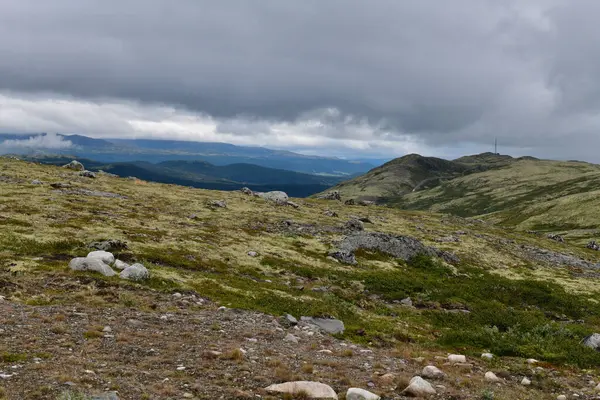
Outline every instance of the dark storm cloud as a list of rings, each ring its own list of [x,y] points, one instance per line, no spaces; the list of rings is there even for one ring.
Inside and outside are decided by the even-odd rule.
[[[248,136],[270,132],[272,125],[280,122],[317,121],[324,127],[309,126],[311,133],[332,138],[395,140],[409,135],[438,146],[460,142],[486,143],[495,135],[512,147],[569,144],[569,134],[588,139],[600,126],[597,109],[600,105],[600,51],[594,39],[600,36],[600,25],[596,21],[600,4],[592,0],[563,1],[559,0],[457,0],[450,2],[434,0],[307,0],[291,2],[276,0],[177,0],[127,0],[123,1],[77,0],[0,0],[0,89],[22,94],[55,93],[85,100],[112,99],[185,108],[215,118],[216,131]]]

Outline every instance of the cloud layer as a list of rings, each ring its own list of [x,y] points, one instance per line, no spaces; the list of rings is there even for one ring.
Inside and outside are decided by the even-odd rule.
[[[19,154],[24,153],[28,153],[40,149],[67,149],[73,146],[72,142],[54,133],[50,133],[43,135],[37,135],[23,139],[3,140],[5,141],[0,142],[0,154],[7,153],[15,153]]]
[[[0,130],[27,132],[37,130],[113,136],[154,136],[267,145],[324,153],[396,155],[407,150],[449,155],[467,149],[488,149],[495,136],[511,151],[566,158],[600,159],[588,144],[595,141],[600,127],[600,50],[594,40],[600,36],[600,25],[595,20],[600,4],[593,0],[457,0],[449,3],[430,0],[399,1],[391,0],[309,0],[298,2],[229,0],[216,2],[205,0],[128,0],[124,2],[65,0],[41,3],[33,0],[0,0]]]

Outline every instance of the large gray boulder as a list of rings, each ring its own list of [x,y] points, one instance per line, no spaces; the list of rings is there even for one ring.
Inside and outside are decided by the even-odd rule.
[[[422,377],[430,379],[442,379],[445,377],[445,373],[440,370],[435,366],[429,365],[425,367],[424,367],[421,374]]]
[[[296,381],[292,382],[271,385],[265,389],[268,392],[295,395],[303,394],[312,399],[338,399],[338,397],[334,390],[329,386],[323,383],[308,381]]]
[[[267,201],[273,202],[277,204],[285,204],[287,203],[289,199],[288,195],[284,192],[280,191],[272,191],[270,192],[263,193],[257,194],[261,197]]]
[[[92,258],[99,259],[106,264],[110,265],[115,262],[115,258],[113,254],[109,252],[101,250],[97,250],[99,251],[93,251],[89,253],[88,252],[87,258]]]
[[[357,388],[349,388],[346,394],[346,400],[379,400],[382,398],[381,397],[373,393],[363,389]]]
[[[431,384],[419,376],[416,376],[411,379],[409,384],[407,388],[405,388],[401,394],[403,394],[414,397],[425,397],[436,394],[436,391]]]
[[[80,171],[84,171],[85,169],[85,168],[81,162],[74,160],[69,163],[64,165],[63,164],[63,168],[71,169],[73,170]]]
[[[600,334],[596,333],[594,333],[584,338],[581,342],[584,346],[588,347],[597,351],[600,351]]]
[[[137,263],[132,265],[125,268],[120,274],[120,278],[133,281],[140,281],[148,279],[150,277],[150,273],[147,268],[141,264]]]
[[[72,270],[81,271],[91,271],[98,272],[105,276],[113,276],[116,274],[112,268],[101,260],[100,258],[79,257],[71,260],[69,266]]]
[[[339,320],[332,318],[324,318],[310,317],[302,316],[301,321],[305,322],[311,325],[313,325],[324,331],[328,333],[333,334],[343,333],[345,328],[343,322]]]
[[[406,236],[397,236],[389,234],[377,232],[356,232],[347,236],[338,244],[338,248],[330,252],[329,255],[344,263],[351,264],[356,264],[354,253],[357,249],[375,250],[406,261],[418,255],[437,256],[442,258],[449,263],[456,263],[460,261],[454,254],[444,251],[439,250],[433,247],[425,246],[420,240]]]

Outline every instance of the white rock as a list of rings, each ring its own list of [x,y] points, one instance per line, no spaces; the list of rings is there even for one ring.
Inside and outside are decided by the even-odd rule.
[[[481,356],[481,358],[490,360],[493,359],[493,354],[489,353],[483,353]]]
[[[445,377],[445,373],[436,367],[431,365],[424,367],[421,374],[422,377],[432,379],[442,379]]]
[[[101,250],[96,250],[98,251],[93,251],[88,254],[86,258],[94,258],[99,259],[104,262],[104,263],[109,265],[113,263],[115,259],[113,254],[109,252]]]
[[[270,191],[272,192],[260,193],[257,195],[268,201],[271,201],[279,204],[283,204],[287,202],[289,198],[287,194],[285,192],[279,191]]]
[[[147,279],[150,277],[150,273],[147,268],[142,265],[143,264],[136,263],[124,269],[120,274],[120,278],[135,281],[139,281]]]
[[[15,375],[16,374],[8,374],[0,373],[0,378],[3,379],[7,379]]]
[[[559,395],[557,398],[557,400],[567,400],[567,397],[564,395]]]
[[[69,163],[62,166],[64,167],[62,168],[66,168],[78,171],[82,171],[86,169],[85,168],[83,164],[78,161],[74,160]]]
[[[109,326],[105,326],[102,331],[106,333],[112,332],[112,328]]]
[[[322,383],[309,381],[295,381],[293,382],[288,382],[280,384],[275,384],[268,387],[264,390],[274,393],[286,393],[294,395],[302,393],[307,394],[309,398],[320,399],[338,399],[338,397],[334,390],[329,386]]]
[[[524,377],[521,382],[521,385],[527,386],[531,385],[531,381],[526,377]]]
[[[486,381],[491,382],[500,382],[500,378],[497,377],[493,372],[489,371],[487,372],[486,372],[484,377]]]
[[[349,388],[346,394],[346,400],[379,400],[382,398],[381,397],[375,394],[363,389],[357,388]]]
[[[333,354],[333,351],[332,351],[328,349],[322,349],[318,351],[318,353],[329,354]]]
[[[113,266],[115,266],[113,267],[119,270],[123,270],[130,266],[130,265],[122,261],[117,259],[117,261],[116,259]]]
[[[530,364],[534,364],[538,363],[538,360],[530,358],[531,359],[527,359],[526,362],[526,363],[532,365]]]
[[[248,256],[253,257],[257,257],[258,255],[259,254],[255,251],[249,251],[247,254]]]
[[[81,271],[91,271],[98,272],[106,276],[113,276],[116,274],[112,268],[105,263],[99,258],[87,258],[79,257],[71,260],[69,266],[72,270]]]
[[[410,396],[419,397],[424,397],[432,394],[436,394],[436,391],[430,383],[423,379],[419,376],[414,376],[411,380],[407,388],[404,389],[402,393]]]
[[[448,361],[452,363],[466,363],[466,357],[463,355],[450,354],[448,357]]]

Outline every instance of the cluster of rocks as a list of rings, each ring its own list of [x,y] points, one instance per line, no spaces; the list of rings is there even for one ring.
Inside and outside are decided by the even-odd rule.
[[[208,201],[207,205],[208,207],[213,209],[220,208],[227,208],[227,204],[225,200],[210,200],[212,201]]]
[[[332,200],[341,201],[342,199],[340,194],[339,191],[335,190],[335,191],[328,192],[321,195],[317,196],[317,198],[325,200]]]
[[[81,271],[91,271],[100,273],[105,276],[114,276],[116,273],[113,268],[120,270],[119,278],[134,281],[140,281],[148,279],[150,276],[148,269],[141,264],[137,263],[130,265],[120,260],[116,260],[113,254],[107,251],[101,250],[91,251],[86,257],[78,257],[71,260],[69,266],[72,270]]]
[[[127,243],[117,239],[110,239],[108,240],[93,242],[87,246],[91,249],[101,250],[109,252],[123,251],[128,249]]]
[[[600,246],[595,240],[591,240],[586,246],[586,248],[597,251],[600,250]]]
[[[452,253],[427,246],[417,239],[406,236],[398,236],[377,232],[359,232],[346,236],[343,240],[337,244],[337,249],[332,250],[328,255],[345,264],[356,264],[355,251],[359,249],[374,250],[407,261],[418,255],[422,254],[430,256],[437,256],[452,264],[460,263],[460,259]]]
[[[366,200],[361,200],[349,199],[344,202],[345,205],[354,205],[369,206],[377,204],[375,203],[377,202]]]

